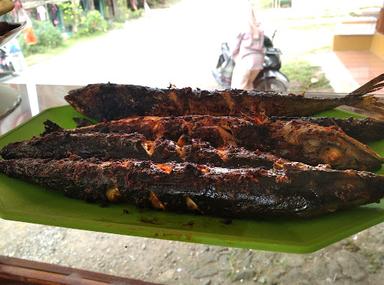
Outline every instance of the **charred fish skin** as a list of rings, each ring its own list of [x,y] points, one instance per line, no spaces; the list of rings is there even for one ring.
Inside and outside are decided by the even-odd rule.
[[[361,119],[352,118],[352,117],[345,119],[322,117],[279,117],[273,116],[268,119],[272,121],[281,120],[285,121],[296,120],[300,120],[305,121],[327,127],[333,126],[338,127],[344,131],[348,135],[354,138],[359,141],[366,143],[376,141],[384,138],[384,121],[369,118]]]
[[[347,96],[343,98],[327,99],[306,98],[300,95],[291,94],[287,96],[282,96],[274,92],[248,91],[234,89],[219,91],[211,91],[188,88],[177,89],[173,88],[163,89],[134,85],[109,84],[91,84],[81,88],[70,91],[65,97],[66,101],[70,104],[79,112],[93,119],[100,121],[109,121],[134,116],[172,116],[195,115],[230,116],[256,116],[262,113],[268,116],[309,116],[341,105],[358,103],[362,100],[360,96]]]
[[[280,155],[289,160],[295,160],[296,157],[305,156],[305,162],[311,165],[324,164],[328,164],[337,169],[351,169],[375,171],[381,168],[383,162],[382,158],[367,146],[352,138],[345,134],[342,130],[332,127],[325,127],[299,120],[282,121],[276,120],[269,129],[272,140],[270,145],[273,149],[273,154]]]
[[[313,165],[322,164],[330,164],[333,168],[342,169],[353,169],[375,171],[381,168],[383,159],[367,146],[348,136],[342,131],[333,127],[325,127],[300,120],[285,121],[281,120],[269,121],[259,123],[240,118],[225,116],[221,117],[192,115],[194,116],[166,117],[138,117],[100,123],[87,127],[79,128],[73,131],[78,133],[97,132],[119,132],[123,133],[138,132],[151,139],[162,138],[178,141],[179,137],[186,134],[192,138],[198,139],[209,142],[214,147],[228,146],[241,147],[251,150],[257,149],[274,154],[293,161],[299,160],[305,163]]]
[[[41,137],[35,137],[27,141],[12,143],[6,146],[0,151],[0,155],[5,159],[20,158],[47,158],[56,159],[65,158],[74,155],[83,158],[87,158],[94,157],[106,159],[118,159],[129,158],[147,160],[152,160],[156,162],[169,161],[174,161],[179,162],[186,161],[203,164],[206,163],[224,167],[256,167],[260,166],[271,167],[275,162],[282,159],[269,153],[264,152],[257,150],[253,151],[249,151],[243,148],[230,146],[226,147],[214,148],[207,142],[190,139],[186,136],[182,135],[177,142],[165,139],[148,140],[142,135],[138,133],[123,134],[117,133],[101,133],[97,132],[85,133],[73,133],[64,131],[48,133]],[[286,135],[294,140],[305,140],[305,138],[299,138],[291,136],[291,132],[287,131]],[[300,147],[290,155],[299,156],[301,152]],[[287,139],[278,139],[279,143]]]
[[[130,134],[122,134],[118,135],[114,134],[97,133],[83,134],[74,134],[64,131],[48,133],[41,137],[35,137],[29,140],[9,144],[0,150],[0,154],[4,159],[23,158],[45,158],[58,159],[67,157],[74,155],[85,158],[96,157],[107,158],[123,158],[132,155],[137,159],[147,159],[148,155],[142,145],[143,136],[136,133]]]
[[[105,162],[94,160],[76,160],[66,159],[60,160],[28,159],[0,160],[0,172],[10,176],[23,179],[62,192],[67,196],[94,202],[128,202],[138,206],[178,212],[193,212],[201,214],[235,218],[252,218],[277,216],[286,217],[312,217],[342,209],[379,201],[384,195],[384,178],[370,173],[350,170],[340,171],[292,163],[284,164],[272,169],[257,168],[239,169],[227,169],[187,163],[172,163],[158,164],[147,161],[122,160]]]
[[[176,142],[165,139],[148,140],[143,135],[136,133],[127,134],[107,133],[72,133],[63,131],[59,132],[48,133],[41,137],[36,137],[26,141],[11,143],[0,150],[0,154],[4,159],[27,158],[45,158],[56,159],[67,158],[73,156],[77,156],[81,158],[122,159],[128,158],[142,160],[149,160],[157,162],[190,162],[230,168],[257,167],[263,166],[269,168],[277,161],[284,161],[283,159],[269,153],[263,152],[258,150],[252,151],[237,147],[222,147],[219,149],[214,148],[207,142],[190,139],[184,135]]]
[[[142,134],[149,139],[154,140],[159,138],[163,138],[178,141],[181,136],[187,135],[192,138],[200,139],[209,142],[212,146],[217,147],[225,145],[235,146],[240,144],[251,149],[255,149],[254,145],[262,145],[264,138],[268,134],[267,125],[255,124],[247,120],[235,117],[223,117],[205,116],[201,116],[158,117],[154,116],[126,118],[119,120],[99,123],[94,125],[75,129],[73,132],[78,133],[100,132],[107,133],[130,133],[137,132]]]

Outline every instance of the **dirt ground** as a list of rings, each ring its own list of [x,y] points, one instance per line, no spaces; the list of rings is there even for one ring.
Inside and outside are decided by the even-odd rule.
[[[166,284],[312,284],[381,284],[384,277],[384,247],[383,224],[376,226],[312,254],[288,254],[178,242],[132,237],[37,225],[0,220],[1,239],[0,244],[0,254],[62,265]]]

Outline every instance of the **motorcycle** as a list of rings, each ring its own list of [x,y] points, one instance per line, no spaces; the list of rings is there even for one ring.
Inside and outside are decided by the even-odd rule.
[[[276,30],[271,38],[264,36],[264,57],[263,68],[259,73],[253,83],[254,89],[260,91],[274,91],[282,93],[287,93],[289,81],[286,75],[285,75],[280,71],[281,65],[281,61],[280,57],[281,53],[280,49],[274,47],[273,42],[276,32]],[[231,57],[231,52],[228,43],[223,43],[221,47],[221,55],[220,55],[215,69],[212,73],[218,84],[228,90],[231,86],[231,81],[233,70],[235,63]]]
[[[6,51],[2,48],[0,48],[0,79],[11,75],[15,75],[15,69]]]

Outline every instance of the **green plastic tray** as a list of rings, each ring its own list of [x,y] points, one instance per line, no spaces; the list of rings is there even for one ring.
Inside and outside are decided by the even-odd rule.
[[[60,193],[49,191],[41,187],[2,175],[0,175],[0,214],[2,218],[19,221],[111,233],[216,245],[298,253],[306,253],[315,251],[369,227],[384,221],[384,202],[369,205],[308,220],[269,219],[265,220],[234,220],[230,223],[220,218],[194,215],[169,213],[150,210],[141,210],[129,205],[115,205],[104,207],[65,197]],[[46,110],[19,127],[6,134],[0,138],[0,148],[11,142],[28,139],[35,135],[39,135],[43,130],[43,123],[47,118],[67,128],[75,127],[72,117],[81,116],[69,106],[64,106]],[[328,116],[345,117],[351,115],[340,111],[334,110],[323,114]],[[384,155],[384,140],[371,145],[378,152]]]

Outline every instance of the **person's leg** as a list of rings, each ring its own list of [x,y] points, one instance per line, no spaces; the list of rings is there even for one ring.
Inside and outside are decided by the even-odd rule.
[[[231,88],[234,89],[243,89],[246,87],[247,83],[247,71],[241,64],[241,62],[238,63],[237,62],[233,70],[231,81]]]
[[[246,87],[245,91],[246,90],[253,90],[254,88],[253,83],[260,71],[261,70],[250,70],[248,74],[248,81]]]
[[[252,90],[253,88],[253,82],[255,79],[260,70],[249,70],[245,68],[240,65],[235,65],[233,72],[231,84],[231,88],[238,89],[248,90]]]

